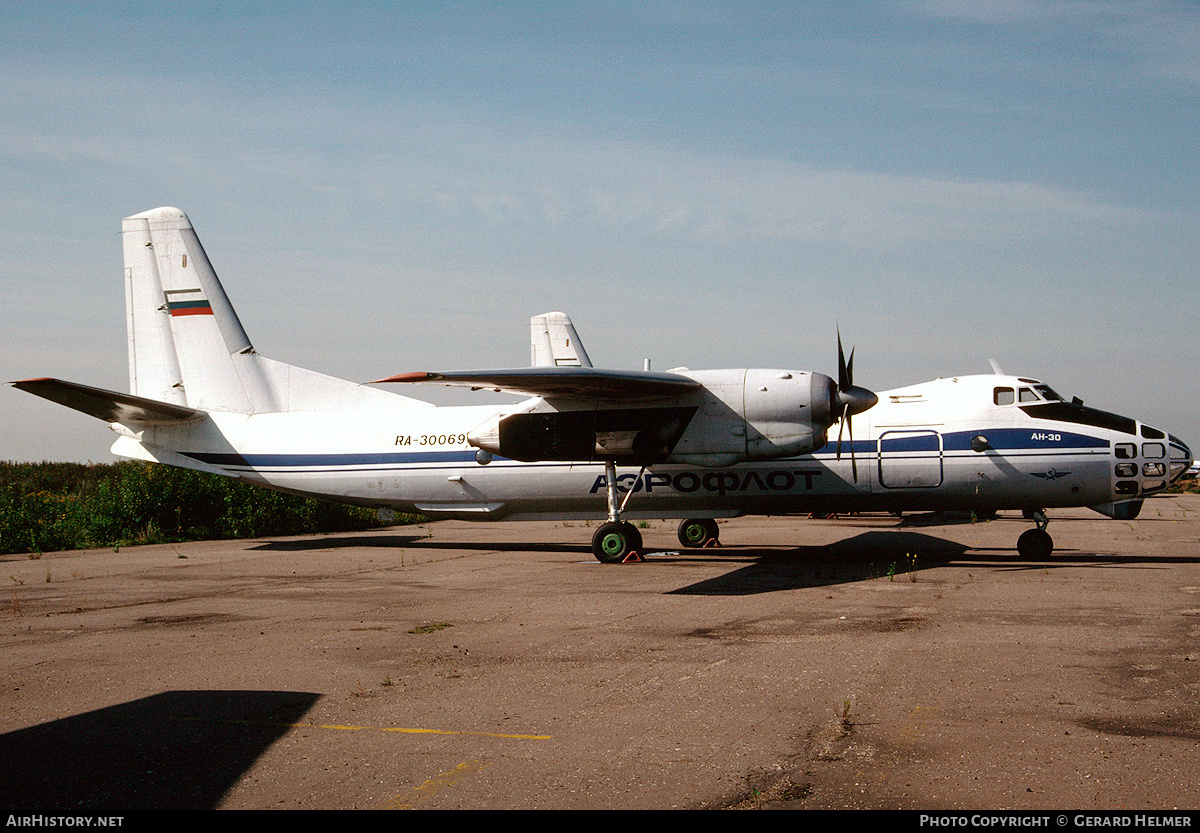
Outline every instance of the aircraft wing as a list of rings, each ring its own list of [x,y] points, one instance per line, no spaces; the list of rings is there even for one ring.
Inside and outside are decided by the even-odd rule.
[[[207,412],[187,407],[51,378],[37,378],[11,382],[14,387],[108,422],[134,425],[192,421],[205,417]]]
[[[375,383],[420,383],[486,389],[550,399],[617,404],[642,402],[676,397],[701,387],[696,380],[678,374],[643,371],[630,371],[562,366],[558,367],[538,367],[481,371],[427,372],[405,373],[379,380]]]

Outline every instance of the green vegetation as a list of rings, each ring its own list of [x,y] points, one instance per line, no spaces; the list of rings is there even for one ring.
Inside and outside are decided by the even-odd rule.
[[[399,514],[394,522],[380,522],[374,510],[337,504],[277,492],[216,475],[147,463],[129,461],[112,464],[34,463],[0,462],[0,553],[36,552],[132,544],[360,530],[421,520]]]
[[[439,622],[418,626],[405,632],[409,634],[424,634],[433,633],[443,629],[451,627],[451,623]]]

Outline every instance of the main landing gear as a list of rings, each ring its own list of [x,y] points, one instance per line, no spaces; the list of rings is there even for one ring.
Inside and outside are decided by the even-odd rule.
[[[620,563],[639,559],[643,544],[640,532],[632,524],[620,520],[620,515],[634,490],[626,494],[624,501],[618,501],[617,481],[614,461],[606,461],[605,466],[607,484],[608,520],[597,529],[592,539],[592,548],[595,556],[601,563]],[[678,530],[678,538],[681,545],[688,548],[717,546],[719,531],[716,521],[710,518],[692,519],[681,521]],[[644,474],[644,467],[639,478]]]
[[[1037,528],[1026,531],[1019,536],[1017,543],[1018,554],[1023,558],[1029,560],[1045,560],[1052,555],[1054,547],[1052,537],[1045,531],[1049,521],[1043,510],[1025,511],[1025,517],[1035,521]]]
[[[615,461],[605,461],[608,504],[608,520],[598,528],[592,539],[592,548],[595,556],[601,563],[618,563],[639,558],[642,547],[641,533],[631,523],[620,521],[620,513],[626,504],[618,501]],[[632,488],[625,498],[626,502],[633,493]]]
[[[639,530],[628,522],[610,521],[601,525],[593,536],[592,546],[595,557],[602,563],[620,563],[638,556],[642,548],[642,539]]]
[[[718,545],[719,528],[715,520],[710,518],[694,519],[683,519],[678,528],[678,538],[681,545],[690,548],[705,547]]]

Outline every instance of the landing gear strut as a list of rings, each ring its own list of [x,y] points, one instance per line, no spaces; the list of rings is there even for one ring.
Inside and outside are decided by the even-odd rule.
[[[598,528],[592,539],[592,548],[595,556],[601,563],[621,563],[641,552],[642,546],[641,534],[631,523],[620,521],[620,513],[625,504],[618,501],[616,470],[614,461],[606,461],[605,466],[607,485],[608,509],[608,520]],[[634,490],[631,489],[625,500],[627,501]]]
[[[1049,520],[1041,509],[1026,513],[1026,517],[1033,519],[1038,526],[1034,529],[1028,530],[1020,535],[1017,542],[1018,554],[1023,558],[1029,560],[1044,560],[1050,557],[1053,552],[1054,547],[1052,538],[1046,531]]]

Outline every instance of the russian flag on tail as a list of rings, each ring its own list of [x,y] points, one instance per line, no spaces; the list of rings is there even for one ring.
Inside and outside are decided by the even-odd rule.
[[[165,290],[167,312],[173,317],[192,315],[213,315],[213,311],[209,301],[205,298],[200,288],[180,290]]]

